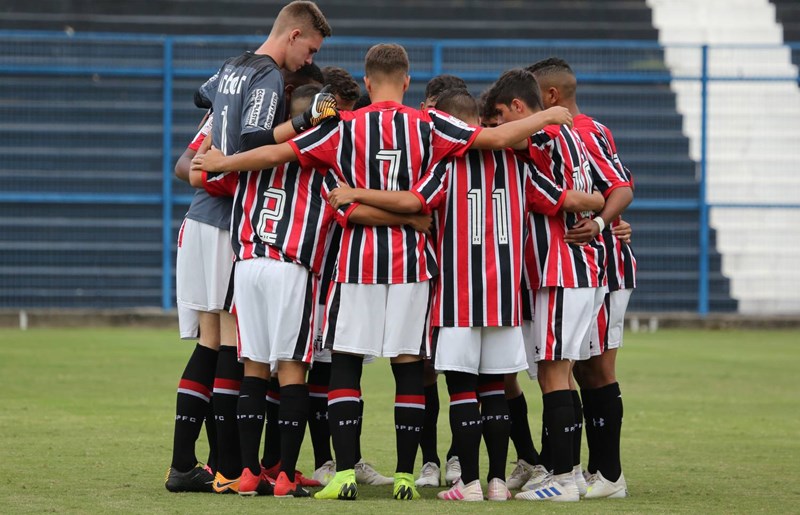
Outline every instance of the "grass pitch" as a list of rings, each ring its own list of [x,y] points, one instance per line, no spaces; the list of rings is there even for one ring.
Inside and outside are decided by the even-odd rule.
[[[630,512],[664,513],[797,512],[800,492],[800,415],[795,374],[800,367],[800,333],[793,331],[671,331],[628,335],[617,366],[624,398],[623,465],[631,497],[615,501],[588,501],[567,505],[513,502],[472,505],[435,501],[435,490],[423,489],[423,502],[391,501],[390,487],[362,487],[357,502],[247,498],[206,494],[169,494],[162,485],[170,459],[176,384],[193,345],[178,341],[176,331],[124,329],[0,330],[0,466],[3,472],[0,506],[1,513],[263,513],[276,510],[286,513],[407,513],[550,512],[593,513]],[[388,475],[394,464],[394,436],[391,413],[393,385],[387,361],[365,366],[363,385],[366,405],[362,454]],[[541,405],[537,386],[521,376],[528,401],[533,430],[538,433]],[[439,424],[441,458],[449,445],[446,391],[441,381],[442,408]],[[310,474],[313,467],[310,442],[307,437],[298,467]],[[204,460],[205,443],[202,435],[197,455]]]

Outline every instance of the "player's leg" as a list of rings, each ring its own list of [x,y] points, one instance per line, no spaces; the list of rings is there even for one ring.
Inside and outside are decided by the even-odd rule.
[[[458,456],[461,468],[460,479],[456,481],[450,489],[436,494],[440,499],[459,501],[483,501],[483,493],[479,478],[479,452],[482,429],[481,417],[477,397],[478,373],[480,362],[480,328],[464,327],[436,327],[433,333],[436,349],[435,363],[437,370],[444,373],[450,398],[449,413],[453,452]]]
[[[438,439],[438,418],[440,409],[438,389],[437,376],[430,359],[425,359],[424,364],[424,375],[423,379],[425,400],[425,419],[420,440],[420,447],[423,465],[419,476],[415,483],[418,487],[438,487],[441,481],[440,462],[437,449]]]
[[[280,384],[278,374],[274,370],[270,377],[266,397],[266,406],[264,432],[264,447],[261,461],[261,465],[268,477],[274,479],[279,474],[280,460],[281,436],[278,419],[280,408]]]
[[[517,373],[504,375],[505,395],[509,410],[510,424],[510,437],[517,454],[516,464],[506,481],[508,489],[520,489],[531,477],[535,467],[540,461],[534,445],[528,419],[528,410],[526,398],[517,378]]]
[[[331,449],[327,402],[331,368],[329,351],[318,349],[315,354],[314,363],[309,371],[307,380],[309,391],[309,414],[308,425],[314,453],[315,469],[313,478],[325,486],[335,473],[335,466]],[[322,313],[320,310],[316,322],[319,326],[319,338],[321,343],[321,323]]]

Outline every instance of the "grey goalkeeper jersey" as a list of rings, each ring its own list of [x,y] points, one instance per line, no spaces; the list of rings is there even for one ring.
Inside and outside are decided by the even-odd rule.
[[[271,57],[247,52],[239,56],[227,59],[220,70],[200,87],[198,94],[213,104],[214,120],[211,129],[212,143],[225,154],[230,155],[242,150],[241,138],[244,134],[270,130],[285,119],[284,82],[279,68]],[[204,190],[197,190],[186,217],[224,229],[230,229],[232,198],[209,197]]]

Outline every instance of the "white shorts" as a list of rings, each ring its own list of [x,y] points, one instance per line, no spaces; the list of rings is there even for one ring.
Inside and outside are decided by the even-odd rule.
[[[234,258],[228,231],[203,223],[185,218],[179,231],[177,246],[176,273],[176,297],[179,319],[180,338],[191,339],[199,337],[199,317],[197,312],[213,312],[227,309],[226,299],[230,301],[231,278]]]
[[[521,327],[436,327],[433,332],[436,345],[435,367],[437,371],[455,371],[473,374],[499,374],[514,373],[526,369],[527,365]]]
[[[537,291],[535,300],[534,323],[534,361],[583,360],[590,358],[590,341],[591,329],[604,298],[606,288],[578,288],[544,287]]]
[[[371,356],[394,357],[401,355],[411,355],[428,356],[427,317],[430,301],[430,281],[403,284],[365,284],[335,283],[330,293],[327,305],[324,340],[325,347],[334,351]]]
[[[317,284],[317,277],[301,265],[267,258],[255,258],[238,262],[235,268],[235,279],[234,298],[237,318],[239,358],[270,364],[274,368],[278,361],[298,361],[308,363],[312,362],[313,346],[313,328],[315,309],[315,291]]]
[[[622,348],[623,341],[624,318],[633,289],[620,289],[606,294],[602,305],[591,331],[590,351],[592,356],[600,355],[610,349]]]
[[[527,372],[530,379],[536,379],[538,375],[538,368],[535,357],[535,346],[534,342],[535,326],[533,322],[528,320],[523,320],[521,327],[527,364]]]

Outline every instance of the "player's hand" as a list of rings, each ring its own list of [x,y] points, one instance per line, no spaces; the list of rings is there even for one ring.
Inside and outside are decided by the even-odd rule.
[[[431,214],[413,214],[409,215],[409,219],[408,224],[415,230],[423,233],[427,236],[430,236],[431,232],[432,216]]]
[[[214,172],[219,172],[223,171],[224,160],[225,156],[220,150],[213,146],[212,146],[206,154],[197,154],[192,160],[192,170]]]
[[[564,239],[566,243],[570,243],[584,245],[588,243],[600,233],[600,226],[590,218],[584,218],[575,224],[566,234]]]
[[[334,117],[338,117],[338,111],[335,97],[329,93],[330,86],[325,86],[321,91],[314,96],[311,103],[304,113],[292,119],[292,124],[295,132],[299,134],[310,128],[318,125],[324,121]]]
[[[632,229],[630,224],[620,218],[618,224],[612,227],[612,234],[624,243],[629,244],[631,243]]]
[[[555,106],[546,110],[544,114],[547,114],[551,125],[567,125],[572,128],[573,122],[572,115],[568,109],[560,106]]]
[[[349,185],[340,182],[337,187],[328,193],[328,202],[334,209],[338,209],[344,205],[350,204],[357,201],[357,192],[355,188],[351,188]]]

